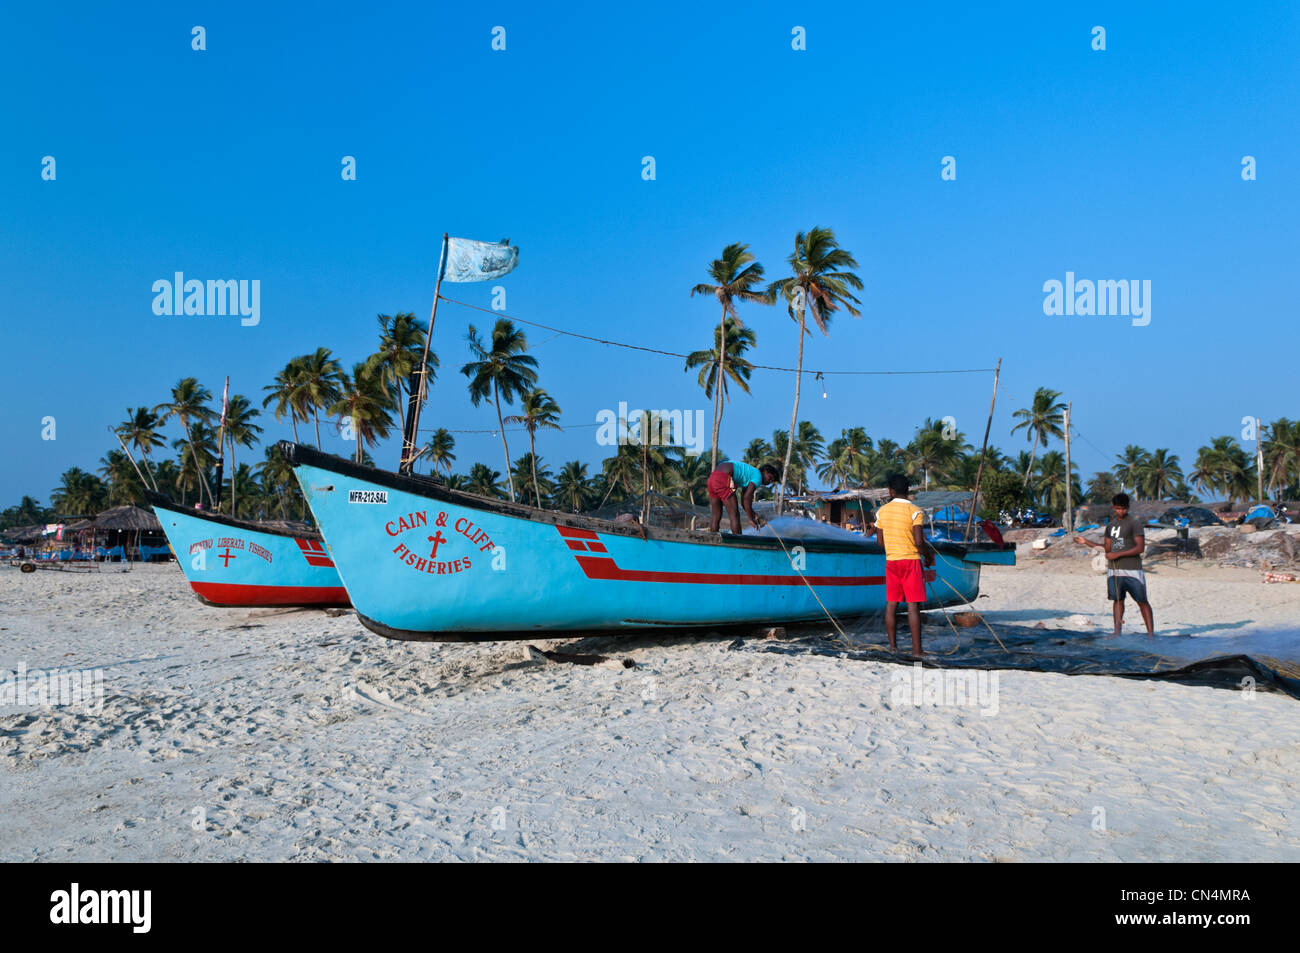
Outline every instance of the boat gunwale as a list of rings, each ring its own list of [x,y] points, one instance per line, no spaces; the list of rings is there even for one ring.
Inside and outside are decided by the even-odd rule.
[[[258,522],[201,510],[195,510],[178,503],[164,494],[144,489],[145,498],[151,506],[195,518],[234,528],[292,538],[310,539],[323,541],[323,537],[319,531],[310,529],[297,531],[278,527],[264,526]]]
[[[292,466],[306,465],[414,495],[528,521],[642,539],[726,548],[785,549],[783,539],[810,552],[885,555],[880,543],[845,541],[800,537],[773,537],[725,533],[715,534],[689,531],[620,523],[580,514],[567,514],[494,499],[450,488],[430,477],[416,474],[405,475],[370,467],[290,441],[281,441],[278,445]],[[961,559],[969,551],[1015,551],[1015,543],[957,542],[931,539],[930,543],[936,552]]]

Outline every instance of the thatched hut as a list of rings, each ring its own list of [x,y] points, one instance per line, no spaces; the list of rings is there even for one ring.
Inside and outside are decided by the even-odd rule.
[[[32,525],[8,528],[0,531],[0,539],[8,543],[28,545],[40,540],[44,527],[41,523]]]
[[[111,551],[121,547],[123,554],[129,558],[138,558],[167,548],[166,538],[160,522],[152,511],[133,505],[123,505],[104,510],[93,521],[93,546]]]

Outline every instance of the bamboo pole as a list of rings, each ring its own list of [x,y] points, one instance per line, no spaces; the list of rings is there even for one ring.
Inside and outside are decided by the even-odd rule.
[[[1002,358],[999,358],[995,370],[995,376],[989,414],[981,452],[980,464],[977,470],[977,477],[971,502],[967,526],[964,533],[963,540],[969,540],[974,518],[975,506],[977,501],[982,478],[982,472],[984,468],[988,442],[994,411]]]
[[[1260,503],[1264,502],[1264,481],[1263,477],[1264,465],[1264,456],[1262,448],[1262,419],[1257,417],[1255,422],[1256,426],[1257,450],[1257,473],[1258,499]]]
[[[434,295],[424,349],[418,373],[418,387],[409,397],[407,429],[404,435],[399,470],[402,474],[411,474],[416,456],[415,448],[418,440],[419,424],[422,406],[428,395],[427,378],[428,359],[440,293],[440,287],[445,266],[449,234],[444,232]]]
[[[1072,401],[1067,403],[1064,424],[1065,458],[1066,501],[1067,505],[1063,525],[1066,530],[1067,534],[1073,532],[1072,493],[1071,458],[1071,449],[1070,434],[1072,405]]]

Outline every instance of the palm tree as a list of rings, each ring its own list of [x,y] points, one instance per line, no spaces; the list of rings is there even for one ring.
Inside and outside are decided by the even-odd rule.
[[[476,360],[465,364],[460,372],[471,379],[468,388],[472,403],[476,407],[490,394],[495,403],[505,458],[511,502],[516,499],[513,479],[510,475],[510,458],[501,411],[501,399],[510,405],[518,394],[522,394],[535,385],[537,379],[536,360],[523,352],[527,350],[526,334],[505,318],[499,318],[492,332],[490,345],[486,347],[474,325],[469,325],[468,338],[471,351]]]
[[[707,482],[712,470],[700,454],[685,454],[676,464],[672,472],[676,486],[690,501],[693,506],[696,502],[696,494],[703,496],[707,495]]]
[[[42,505],[34,498],[24,494],[17,506],[6,508],[0,516],[0,526],[7,528],[21,526],[28,526],[52,522],[56,514]]]
[[[296,509],[299,513],[304,502],[292,465],[284,455],[278,444],[269,444],[264,451],[264,460],[257,465],[257,477],[263,489],[263,495],[268,499],[276,499],[282,519],[289,519]]]
[[[231,489],[232,515],[237,516],[236,507],[236,500],[243,500],[246,510],[258,516],[264,516],[264,513],[259,513],[259,486],[254,476],[252,468],[246,463],[235,465],[232,458],[232,473],[228,481]]]
[[[587,475],[587,465],[575,460],[564,464],[558,475],[555,490],[556,499],[563,501],[574,513],[578,513],[589,498],[591,490],[591,482]]]
[[[729,380],[747,394],[751,393],[748,384],[754,366],[743,356],[756,342],[756,333],[742,325],[737,319],[728,316],[713,334],[713,345],[711,349],[695,351],[687,355],[684,370],[699,368],[697,382],[714,404],[714,426],[711,463],[715,469],[719,458],[718,441],[722,414],[725,401],[729,400]],[[725,331],[726,339],[725,354],[719,354],[720,344],[719,335]],[[721,387],[716,386],[721,379]]]
[[[908,462],[908,472],[914,474],[919,471],[923,476],[923,488],[928,490],[931,472],[935,472],[940,476],[946,476],[957,464],[967,445],[963,435],[959,432],[953,437],[944,437],[945,423],[941,420],[937,421],[927,417],[914,438],[904,452]]]
[[[710,378],[722,380],[722,388],[705,387],[706,395],[714,399],[712,442],[712,468],[717,468],[720,425],[724,401],[726,396],[727,361],[733,351],[731,333],[727,328],[728,319],[744,330],[735,308],[736,302],[772,304],[775,299],[765,291],[758,290],[763,280],[764,268],[749,251],[747,244],[734,243],[725,247],[720,258],[713,261],[709,268],[709,275],[715,284],[701,283],[691,288],[691,296],[698,294],[714,296],[722,306],[718,331],[713,336],[714,344],[712,352],[694,352],[687,360],[687,369],[697,366],[690,361],[701,354],[707,354],[706,360],[714,364]],[[748,332],[748,339],[741,351],[754,343],[754,333]],[[732,377],[748,394],[748,388],[741,380]],[[701,387],[707,374],[701,370]],[[748,380],[748,370],[743,377]]]
[[[840,248],[831,229],[815,227],[808,232],[797,232],[794,249],[787,260],[793,274],[770,285],[767,293],[774,299],[779,295],[786,301],[788,314],[798,322],[799,338],[795,396],[789,432],[796,433],[801,386],[804,341],[807,313],[811,315],[818,328],[827,336],[831,314],[841,306],[855,317],[861,316],[855,305],[860,303],[849,289],[862,290],[862,280],[849,269],[857,267],[857,262],[847,250]],[[785,449],[783,478],[778,489],[778,513],[783,499],[783,488],[788,481],[793,443],[788,443]]]
[[[299,416],[298,408],[301,402],[301,358],[293,358],[275,376],[274,383],[263,388],[270,392],[263,402],[264,408],[274,402],[276,406],[273,414],[278,423],[286,414],[290,417],[295,443],[299,442],[297,427]]]
[[[184,429],[193,459],[193,472],[199,481],[200,499],[205,492],[210,500],[211,494],[202,475],[206,471],[200,464],[192,433],[192,425],[210,424],[215,415],[207,405],[213,395],[194,378],[182,378],[172,389],[170,403],[164,403],[154,407],[154,413],[163,412],[158,419],[159,426],[164,425],[174,417]]]
[[[158,488],[149,466],[149,456],[154,448],[166,446],[165,439],[157,432],[161,425],[158,416],[144,406],[139,408],[127,408],[127,419],[114,430],[129,446],[134,445],[141,455],[145,466],[145,471],[153,485],[152,487],[156,492]]]
[[[754,466],[758,466],[771,460],[775,455],[775,451],[772,445],[766,440],[762,438],[754,438],[747,446],[743,456],[743,461]]]
[[[175,493],[180,489],[179,480],[179,470],[175,462],[169,459],[162,459],[154,465],[153,474],[155,485],[170,493]]]
[[[455,437],[445,428],[438,428],[432,435],[428,443],[420,452],[429,459],[432,471],[445,470],[449,476],[456,456],[453,451],[455,446]]]
[[[322,449],[319,425],[319,413],[322,408],[331,413],[329,408],[339,402],[346,377],[339,362],[333,358],[330,348],[319,347],[315,352],[299,357],[299,372],[297,392],[299,413],[304,417],[309,411],[314,421],[317,449]]]
[[[208,486],[209,476],[218,454],[217,439],[217,432],[205,423],[196,421],[187,432],[189,438],[173,441],[173,448],[178,454],[179,471],[177,477],[178,486],[182,489],[182,502],[184,502],[188,491],[198,489],[201,503],[203,488]],[[187,448],[191,451],[189,455],[184,454]]]
[[[412,312],[399,312],[392,316],[381,314],[376,317],[380,330],[380,345],[378,351],[366,360],[366,374],[377,379],[386,393],[392,388],[395,392],[395,401],[399,416],[400,433],[405,434],[405,410],[409,391],[408,380],[420,364],[425,340],[425,327]],[[440,364],[432,349],[429,354],[429,377],[435,376],[434,371]]]
[[[94,516],[103,508],[107,495],[107,489],[99,478],[76,467],[72,467],[63,473],[60,479],[60,485],[53,490],[50,495],[52,507],[59,516]]]
[[[823,436],[810,421],[801,421],[793,448],[788,447],[787,432],[783,430],[774,431],[772,445],[775,455],[789,461],[783,482],[787,486],[793,484],[796,495],[802,494],[807,473],[815,467],[817,460],[821,458],[824,452]]]
[[[1149,453],[1139,445],[1126,445],[1124,452],[1116,457],[1116,462],[1112,468],[1112,472],[1120,482],[1122,487],[1132,488],[1137,495],[1140,490],[1140,473],[1149,460]]]
[[[1174,484],[1184,478],[1178,463],[1178,456],[1169,453],[1168,449],[1161,448],[1154,451],[1150,456],[1139,468],[1137,474],[1141,486],[1146,496],[1151,499],[1160,500],[1165,498]]]
[[[503,496],[499,482],[501,474],[482,463],[475,463],[471,468],[466,485],[468,491],[481,496],[499,498]]]
[[[1293,422],[1284,417],[1277,420],[1267,426],[1264,441],[1265,464],[1269,478],[1269,491],[1280,489],[1284,491],[1295,486],[1300,486],[1300,421]],[[1295,482],[1290,478],[1295,473]]]
[[[1039,464],[1039,473],[1035,488],[1039,497],[1053,513],[1063,513],[1067,503],[1067,488],[1065,462],[1063,452],[1053,450],[1045,453]],[[1083,497],[1082,490],[1077,475],[1077,466],[1071,461],[1069,484],[1073,500],[1080,501]]]
[[[1095,473],[1087,488],[1087,498],[1089,502],[1097,504],[1109,504],[1120,488],[1111,472],[1100,471]]]
[[[101,458],[99,473],[105,483],[107,495],[106,502],[111,505],[132,504],[142,501],[142,484],[134,466],[126,454],[120,450],[110,450]]]
[[[1230,435],[1213,438],[1210,446],[1199,447],[1193,471],[1187,476],[1197,488],[1203,491],[1214,493],[1227,492],[1227,487],[1232,481],[1234,467],[1240,467],[1244,460],[1244,452],[1240,454],[1241,459],[1237,460],[1233,450],[1241,449]]]
[[[371,373],[368,361],[355,364],[351,378],[345,373],[338,379],[339,395],[325,410],[332,416],[350,419],[356,443],[354,459],[361,463],[363,451],[388,435],[393,423],[390,411],[395,397],[385,388],[379,373]]]
[[[513,474],[521,484],[526,485],[531,481],[535,490],[535,504],[541,509],[541,496],[548,496],[554,490],[554,485],[550,478],[552,474],[540,458],[529,452],[518,458],[513,465]]]
[[[608,486],[612,488],[617,487],[627,496],[638,495],[642,484],[642,471],[639,448],[627,443],[618,445],[614,456],[602,460],[602,473]]]
[[[817,468],[818,476],[841,491],[852,483],[864,483],[867,476],[873,445],[863,426],[843,429],[841,436],[827,445],[826,462]]]
[[[522,414],[504,417],[504,423],[515,424],[522,424],[528,433],[530,444],[529,459],[535,463],[535,434],[538,429],[562,430],[557,421],[562,410],[544,389],[534,388],[525,393],[521,397]],[[532,476],[536,507],[541,508],[541,503],[537,473],[533,471]]]
[[[1062,392],[1040,387],[1036,391],[1030,408],[1023,408],[1014,412],[1012,416],[1021,421],[1010,430],[1013,435],[1021,429],[1025,429],[1027,441],[1032,435],[1033,441],[1033,448],[1030,455],[1030,465],[1024,470],[1024,482],[1027,487],[1033,471],[1033,464],[1040,441],[1045,448],[1049,437],[1063,438],[1064,413],[1067,404],[1057,401]]]
[[[225,437],[230,449],[232,474],[237,468],[235,453],[236,445],[251,449],[257,443],[257,436],[264,431],[262,427],[253,423],[254,419],[260,415],[260,411],[252,407],[248,397],[236,394],[230,397],[225,417]],[[237,516],[237,498],[233,495],[243,484],[232,478],[231,515]]]

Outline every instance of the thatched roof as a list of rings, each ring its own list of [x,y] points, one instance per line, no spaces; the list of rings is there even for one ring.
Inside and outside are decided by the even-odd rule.
[[[92,528],[95,524],[93,519],[83,519],[73,523],[65,525],[64,529],[65,533],[70,532],[75,532]]]
[[[0,537],[17,543],[29,543],[37,541],[41,537],[44,527],[40,524],[30,525],[0,530]]]
[[[103,511],[94,519],[94,525],[97,529],[135,531],[161,531],[162,525],[151,511],[132,505],[125,505],[111,508]]]

